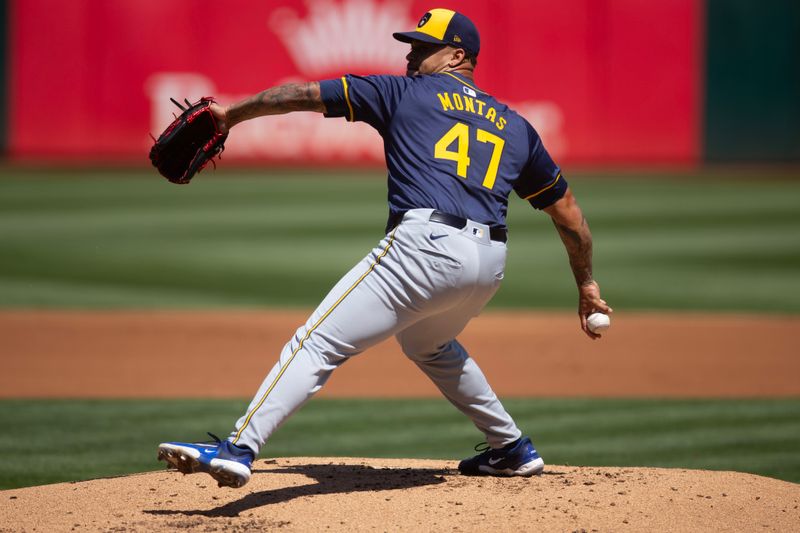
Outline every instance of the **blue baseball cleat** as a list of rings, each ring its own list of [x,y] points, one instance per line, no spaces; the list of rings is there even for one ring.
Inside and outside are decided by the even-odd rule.
[[[463,460],[458,464],[458,469],[461,474],[470,475],[517,476],[524,476],[541,475],[544,469],[544,462],[535,449],[529,437],[523,437],[501,449],[494,449],[488,448],[481,451],[476,445],[476,451],[483,452],[471,458]]]
[[[211,475],[218,483],[220,487],[225,486],[236,488],[242,487],[249,481],[254,454],[250,451],[236,446],[226,440],[222,441],[217,437],[209,433],[216,442],[212,443],[193,443],[173,442],[161,443],[158,448],[158,460],[165,460],[168,464],[168,468],[172,467],[185,474],[200,472],[205,472]]]

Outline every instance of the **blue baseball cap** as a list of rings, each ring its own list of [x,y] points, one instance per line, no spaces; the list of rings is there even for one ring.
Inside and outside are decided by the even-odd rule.
[[[437,8],[429,11],[422,16],[415,31],[393,33],[393,37],[402,42],[409,43],[413,41],[419,41],[437,44],[445,44],[464,49],[476,57],[480,50],[480,40],[477,28],[471,20],[465,16],[452,10]]]

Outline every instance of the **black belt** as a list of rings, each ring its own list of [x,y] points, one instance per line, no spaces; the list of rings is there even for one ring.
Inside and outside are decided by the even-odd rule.
[[[463,229],[469,221],[465,218],[440,211],[434,210],[429,217],[429,221],[440,223],[459,229]],[[490,227],[489,232],[492,241],[507,242],[507,232],[504,228]],[[387,223],[388,231],[399,225],[403,218],[406,212],[400,212],[391,214]]]

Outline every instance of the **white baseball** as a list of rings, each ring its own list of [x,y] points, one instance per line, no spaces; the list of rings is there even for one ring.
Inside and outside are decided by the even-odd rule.
[[[590,331],[594,333],[601,333],[607,330],[610,326],[610,319],[608,315],[601,313],[597,312],[588,316],[587,321],[587,326]]]

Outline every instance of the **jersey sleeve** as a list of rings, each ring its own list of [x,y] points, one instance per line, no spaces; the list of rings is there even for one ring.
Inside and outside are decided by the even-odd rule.
[[[368,123],[382,133],[385,131],[406,89],[411,82],[410,78],[402,76],[376,75],[370,76],[357,76],[348,74],[338,79],[320,81],[321,97],[326,109],[325,117],[345,117],[349,122],[362,121]]]
[[[514,185],[515,192],[522,198],[528,201],[535,209],[545,209],[564,196],[568,185],[561,172],[546,150],[540,138],[532,126],[527,123],[528,133],[531,150],[530,156],[518,179]]]

